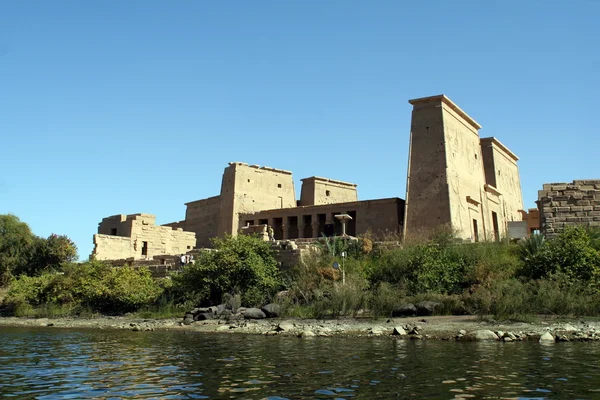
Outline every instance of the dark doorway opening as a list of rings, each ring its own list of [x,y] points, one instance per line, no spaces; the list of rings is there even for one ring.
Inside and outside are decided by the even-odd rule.
[[[496,212],[492,212],[492,220],[493,224],[494,236],[495,240],[498,241],[500,240],[500,234],[499,230],[498,217]]]
[[[477,242],[479,241],[478,224],[477,220],[475,219],[473,219],[473,225],[474,241]]]
[[[274,236],[275,240],[282,240],[283,238],[283,219],[281,218],[273,218],[274,224],[273,228],[274,232]]]
[[[147,256],[148,254],[148,243],[147,241],[143,241],[142,243],[142,247],[141,252],[142,256]]]
[[[297,239],[299,236],[298,221],[298,217],[296,216],[291,216],[287,218],[288,230],[288,239]]]
[[[306,238],[312,238],[312,216],[310,215],[305,215],[303,216],[304,226],[303,237]]]

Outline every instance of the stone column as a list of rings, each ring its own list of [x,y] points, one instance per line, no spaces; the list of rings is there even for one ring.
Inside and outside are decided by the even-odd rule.
[[[311,223],[312,231],[312,238],[318,238],[319,236],[319,225],[318,218],[314,218],[317,216],[315,214]]]
[[[298,238],[300,239],[304,238],[304,231],[305,225],[304,220],[302,215],[298,217],[297,221],[298,221],[297,225],[298,229]]]
[[[282,227],[281,225],[282,231],[282,238],[283,240],[287,240],[289,237],[289,226],[285,220],[286,219],[282,218]]]

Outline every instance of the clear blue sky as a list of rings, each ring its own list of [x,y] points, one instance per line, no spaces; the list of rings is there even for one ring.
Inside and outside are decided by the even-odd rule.
[[[404,197],[411,108],[407,99],[445,93],[483,126],[481,137],[496,136],[518,155],[525,206],[532,208],[543,183],[600,177],[598,111],[600,88],[600,0],[455,1],[229,1],[3,1],[0,6],[0,213],[15,213],[39,235],[66,234],[77,243],[81,258],[87,258],[93,247],[92,236],[103,216],[141,212],[156,214],[159,224],[184,219],[186,202],[219,194],[222,171],[229,161],[240,161],[292,170],[297,183],[302,177],[317,175],[358,183],[359,198]]]

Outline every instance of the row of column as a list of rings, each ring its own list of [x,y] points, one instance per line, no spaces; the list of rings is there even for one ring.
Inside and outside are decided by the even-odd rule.
[[[311,238],[318,238],[320,235],[320,226],[319,221],[318,214],[314,214],[316,215],[311,215]],[[282,222],[281,226],[282,234],[282,239],[285,240],[290,239],[289,234],[289,229],[290,225],[288,223],[290,217],[281,217]],[[305,238],[304,232],[306,225],[304,221],[304,216],[297,217],[298,238],[300,239]],[[334,224],[333,213],[326,214],[325,225],[330,224]],[[275,220],[279,218],[269,218],[269,225],[275,229],[276,225]]]

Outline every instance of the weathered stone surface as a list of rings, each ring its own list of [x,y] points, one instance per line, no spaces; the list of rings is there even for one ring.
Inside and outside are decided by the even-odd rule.
[[[417,310],[417,315],[423,316],[427,316],[432,315],[437,311],[435,310],[441,308],[441,303],[430,301],[424,301],[417,303],[415,306]]]
[[[554,336],[552,333],[548,332],[546,332],[540,337],[539,342],[544,343],[553,343],[556,341]]]
[[[499,338],[498,337],[493,331],[489,330],[478,330],[474,332],[470,335],[476,340],[479,341],[494,340],[498,340]]]
[[[281,307],[277,304],[273,303],[271,303],[262,307],[261,309],[265,314],[268,318],[274,318],[279,317],[281,311]]]
[[[397,326],[393,328],[393,330],[392,335],[403,336],[407,335],[407,333],[404,329],[404,328],[400,326]]]
[[[249,308],[244,311],[244,318],[247,319],[262,319],[266,318],[266,314],[260,309],[256,308]]]
[[[294,326],[292,323],[286,322],[282,322],[278,324],[277,328],[278,330],[288,332],[294,330]]]
[[[197,314],[194,318],[195,321],[199,321],[208,320],[214,319],[214,314],[210,312],[204,312],[206,313],[201,313]]]
[[[392,312],[392,317],[396,317],[415,316],[417,313],[417,309],[414,304],[410,303],[406,303],[399,306],[394,310]]]
[[[315,333],[309,330],[306,330],[299,333],[298,337],[304,338],[308,337],[312,337],[316,336]]]

